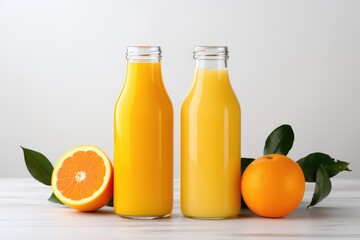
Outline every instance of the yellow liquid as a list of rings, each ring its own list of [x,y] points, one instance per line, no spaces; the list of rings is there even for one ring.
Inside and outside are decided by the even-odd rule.
[[[171,214],[173,206],[173,107],[162,82],[161,67],[159,62],[128,62],[126,83],[115,106],[115,131],[114,162],[114,205],[115,213],[124,216],[138,218],[148,218],[165,216]]]
[[[192,87],[181,108],[181,207],[182,213],[186,216],[198,218],[225,218],[235,216],[240,213],[240,107],[229,81],[227,69],[200,69],[196,70],[194,82]]]

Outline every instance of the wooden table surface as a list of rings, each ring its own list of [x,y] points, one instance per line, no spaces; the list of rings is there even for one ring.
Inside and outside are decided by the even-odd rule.
[[[132,220],[119,217],[114,214],[112,208],[105,207],[95,213],[82,213],[54,203],[47,201],[52,189],[31,179],[0,178],[0,240],[15,239],[145,239],[229,239],[306,238],[310,239],[317,238],[327,238],[342,239],[347,238],[360,239],[360,180],[353,180],[333,179],[333,189],[330,195],[317,206],[308,210],[305,208],[311,199],[313,185],[307,185],[307,189],[302,203],[294,212],[282,219],[269,219],[258,217],[248,210],[244,210],[237,218],[225,220],[198,220],[182,217],[179,207],[179,194],[178,181],[175,181],[175,194],[174,211],[170,218],[158,220]]]

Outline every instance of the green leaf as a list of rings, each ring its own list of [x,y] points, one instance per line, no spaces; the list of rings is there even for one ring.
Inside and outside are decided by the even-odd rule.
[[[256,159],[252,158],[241,158],[241,173],[243,173],[250,163],[254,161]]]
[[[106,206],[113,207],[113,198],[109,199],[111,200],[106,204]]]
[[[291,149],[293,145],[294,139],[294,133],[292,127],[289,125],[281,125],[281,126],[277,128],[270,134],[266,140],[264,150],[264,155],[271,154],[278,154],[287,155],[288,153]]]
[[[25,162],[28,170],[33,177],[40,182],[46,185],[51,185],[51,179],[53,168],[53,167],[50,161],[42,154],[38,152],[28,149],[21,147],[23,151],[24,155]]]
[[[55,195],[53,192],[48,200],[55,203],[59,204],[63,204]]]
[[[254,161],[256,159],[252,158],[241,158],[241,174],[243,173],[250,163]],[[244,200],[243,201],[243,197],[241,197],[241,209],[248,209],[248,208]]]
[[[241,197],[241,209],[249,209],[244,200],[243,201],[243,197]]]
[[[348,167],[349,164],[350,163],[342,161],[333,159],[336,161],[334,163],[327,165],[324,166],[324,167],[330,178],[334,176],[343,171],[351,171]]]
[[[330,178],[338,174],[339,172],[344,171],[351,171],[348,167],[349,163],[343,161],[337,160],[324,153],[317,152],[308,155],[305,157],[298,160],[297,163],[299,164],[303,171],[305,178],[306,182],[315,182],[317,177],[317,172],[320,165],[322,165],[325,170]]]
[[[308,208],[311,207],[315,205],[321,201],[328,196],[331,190],[331,182],[329,176],[326,171],[324,167],[321,164],[317,170],[316,177],[316,183],[314,192],[310,205],[306,207]]]

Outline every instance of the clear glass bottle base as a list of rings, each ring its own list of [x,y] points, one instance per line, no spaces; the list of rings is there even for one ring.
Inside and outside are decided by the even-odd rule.
[[[158,219],[167,218],[171,216],[171,214],[160,215],[146,216],[136,216],[130,215],[116,214],[119,216],[125,218],[139,220],[149,220]]]

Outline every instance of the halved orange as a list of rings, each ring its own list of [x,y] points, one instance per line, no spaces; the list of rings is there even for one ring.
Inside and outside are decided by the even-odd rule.
[[[52,175],[52,188],[55,195],[59,200],[69,207],[82,211],[94,211],[102,207],[108,203],[113,194],[113,167],[107,155],[99,148],[95,146],[86,145],[73,148],[61,157],[55,166]]]

